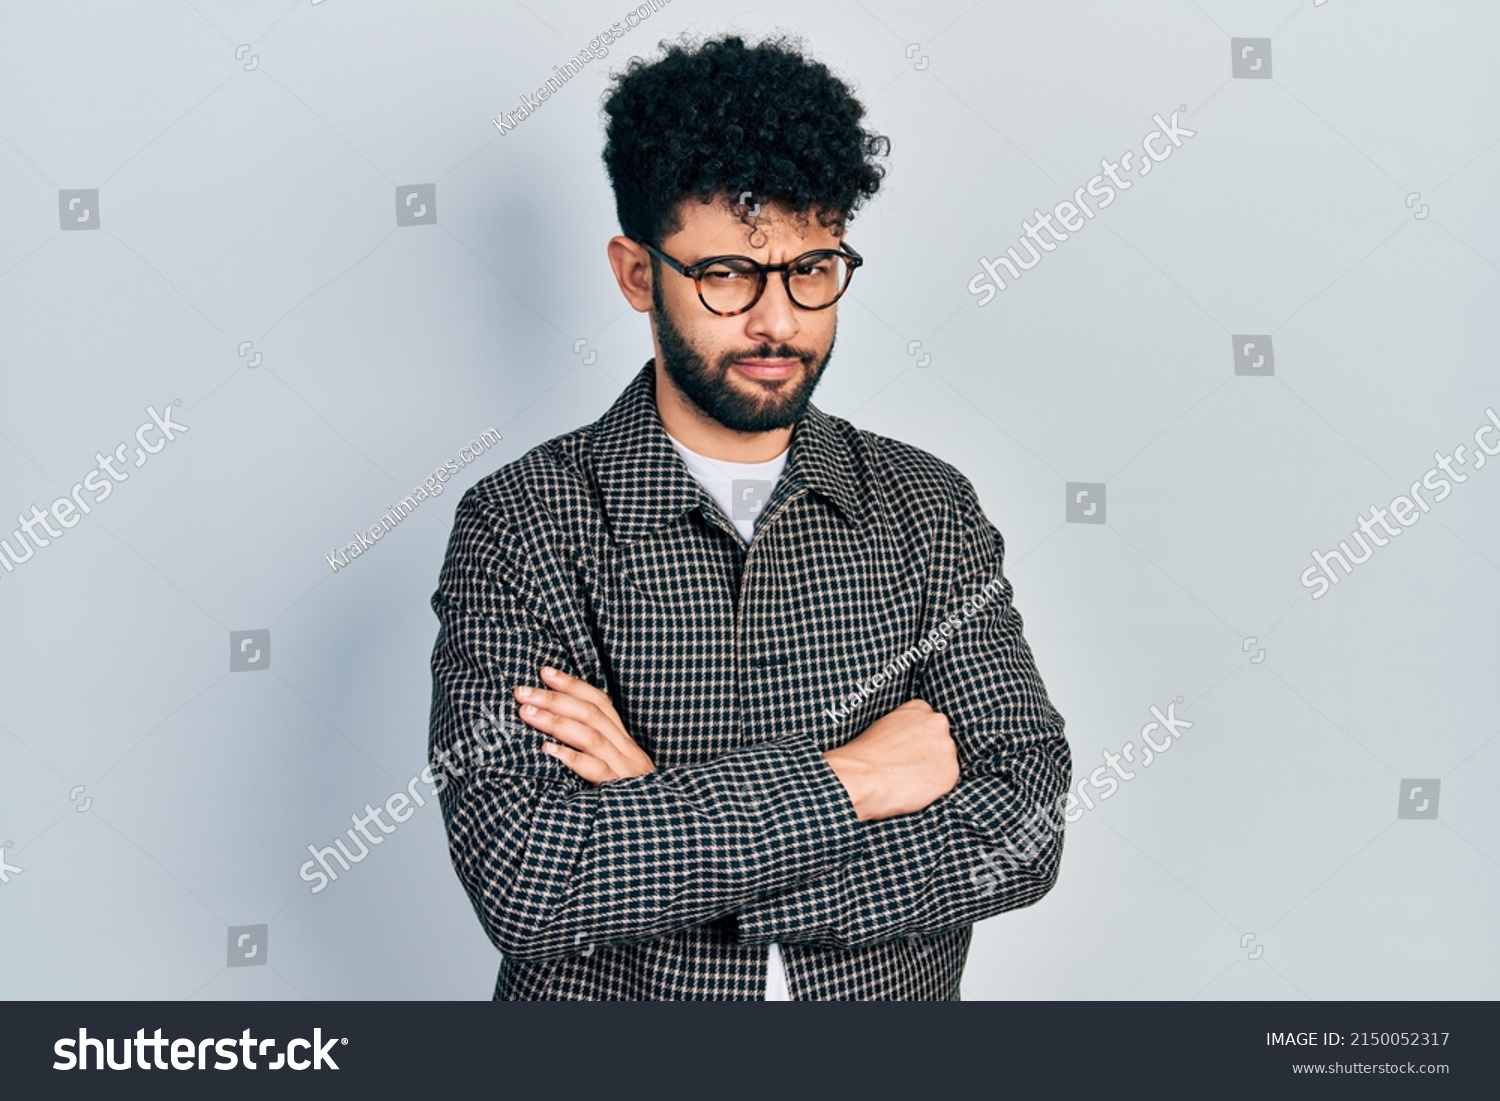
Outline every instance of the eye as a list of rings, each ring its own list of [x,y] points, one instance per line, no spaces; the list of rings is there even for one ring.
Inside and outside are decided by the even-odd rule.
[[[709,266],[704,272],[701,278],[707,283],[719,285],[732,285],[738,282],[755,278],[757,270],[751,265],[729,261],[719,261]]]
[[[789,271],[793,279],[808,283],[826,281],[836,277],[838,269],[838,259],[827,254],[804,261]]]

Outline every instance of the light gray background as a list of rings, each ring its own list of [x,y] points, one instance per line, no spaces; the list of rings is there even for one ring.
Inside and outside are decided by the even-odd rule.
[[[966,998],[1494,998],[1499,992],[1500,817],[1488,782],[1500,764],[1496,631],[1500,599],[1500,463],[1480,472],[1318,602],[1298,583],[1312,553],[1349,536],[1356,514],[1401,492],[1500,406],[1495,356],[1500,240],[1494,193],[1500,170],[1500,9],[1493,4],[1291,0],[1103,3],[733,3],[675,0],[503,137],[489,121],[627,9],[624,0],[561,4],[276,0],[7,4],[0,14],[0,519],[54,500],[166,401],[189,428],[61,539],[0,580],[0,840],[13,873],[0,889],[0,996],[15,998],[486,998],[499,963],[452,872],[434,803],[316,897],[296,869],[364,807],[405,786],[424,764],[435,619],[428,606],[458,495],[482,475],[601,413],[650,353],[647,325],[621,301],[603,247],[617,228],[601,163],[598,100],[609,72],[678,30],[790,30],[853,84],[894,146],[887,183],[849,235],[869,261],[853,284],[819,406],[950,460],[973,480],[1008,545],[1006,568],[1082,774],[1180,695],[1192,730],[1069,832],[1059,885],[1039,905],[980,924],[962,992]],[[1179,106],[1196,136],[985,308],[965,289],[979,262],[1016,243],[1022,219],[1069,196]],[[491,425],[505,440],[372,550],[334,575],[323,556]],[[228,632],[270,628],[270,670],[229,673]],[[1231,79],[1231,37],[1272,38],[1273,79]],[[1065,482],[1106,483],[1107,524],[1065,523]],[[1274,336],[1274,377],[1234,376],[1234,333]],[[435,183],[437,225],[397,228],[396,187]],[[1402,779],[1442,778],[1437,820],[1397,819]],[[98,188],[100,230],[61,231],[58,191]],[[229,927],[268,925],[263,965],[225,967]]]

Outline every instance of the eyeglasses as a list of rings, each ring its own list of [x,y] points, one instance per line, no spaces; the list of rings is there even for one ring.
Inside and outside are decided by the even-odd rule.
[[[685,265],[644,240],[636,241],[680,274],[694,281],[699,299],[709,311],[719,316],[731,317],[749,311],[764,293],[769,272],[780,272],[789,300],[804,310],[821,310],[833,305],[845,293],[855,269],[863,264],[863,258],[845,243],[838,250],[824,249],[807,252],[785,263],[767,265],[745,256],[736,255],[712,257],[691,265]]]

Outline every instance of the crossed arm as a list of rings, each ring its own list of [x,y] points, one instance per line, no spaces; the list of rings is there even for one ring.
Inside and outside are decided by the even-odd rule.
[[[911,700],[888,713],[846,744],[822,754],[842,784],[860,821],[878,820],[921,811],[952,789],[959,776],[957,753],[946,718],[921,700]],[[538,673],[550,690],[521,684],[513,690],[522,720],[551,739],[540,747],[586,781],[595,785],[654,772],[655,765],[627,733],[607,694],[582,680],[545,665]]]
[[[1034,807],[1052,802],[1067,789],[1069,762],[1061,721],[1046,699],[1005,583],[999,599],[924,671],[923,695],[882,717],[851,742],[825,754],[801,735],[750,746],[698,765],[657,769],[631,738],[604,691],[561,670],[574,663],[561,631],[549,621],[521,539],[478,499],[467,496],[458,511],[452,545],[434,603],[443,625],[434,655],[433,750],[450,749],[510,692],[527,727],[445,788],[441,795],[454,863],[494,944],[517,959],[545,959],[577,951],[577,945],[646,941],[735,912],[742,939],[851,946],[944,931],[1041,898],[1055,880],[1060,837],[1011,863],[999,891],[975,869],[986,868]],[[1003,543],[981,515],[962,566],[959,592],[972,592],[999,574]]]

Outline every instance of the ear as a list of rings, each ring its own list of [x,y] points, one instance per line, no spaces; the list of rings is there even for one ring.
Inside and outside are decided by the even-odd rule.
[[[608,260],[622,294],[636,312],[647,313],[653,308],[651,255],[643,246],[623,236],[614,236],[607,244]]]

